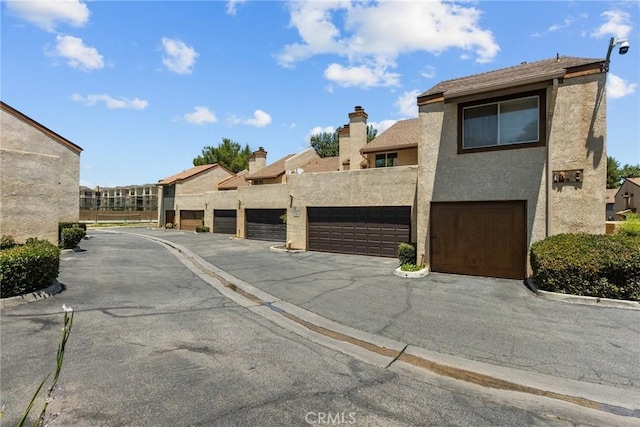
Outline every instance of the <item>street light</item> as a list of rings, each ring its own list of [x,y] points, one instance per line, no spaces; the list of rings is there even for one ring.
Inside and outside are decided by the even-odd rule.
[[[623,38],[611,37],[610,41],[607,54],[603,68],[604,73],[609,71],[610,57],[613,49],[616,45],[620,45],[619,52],[620,55],[624,55],[628,52],[629,48],[629,43],[627,38]]]

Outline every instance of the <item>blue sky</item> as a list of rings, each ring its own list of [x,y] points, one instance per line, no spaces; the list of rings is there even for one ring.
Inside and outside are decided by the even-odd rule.
[[[332,130],[348,121],[347,115],[358,104],[366,109],[370,123],[382,131],[399,119],[417,117],[416,96],[441,81],[562,55],[604,59],[611,36],[628,38],[631,48],[623,57],[614,50],[607,84],[608,152],[622,163],[640,164],[640,3],[625,1],[444,2],[440,1],[404,2],[337,1],[289,2],[243,1],[19,1],[1,1],[1,100],[85,149],[81,157],[81,184],[93,187],[152,183],[191,167],[193,158],[207,145],[217,146],[224,137],[268,152],[268,163],[308,147],[309,136],[321,130]]]

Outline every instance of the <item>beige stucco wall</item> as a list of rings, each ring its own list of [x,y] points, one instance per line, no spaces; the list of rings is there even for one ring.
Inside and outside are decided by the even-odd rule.
[[[368,163],[368,168],[375,168],[375,159],[377,154],[386,153],[391,153],[395,152],[398,154],[397,161],[397,166],[418,165],[418,148],[416,147],[412,148],[397,150],[389,150],[384,152],[372,153],[367,153],[366,155]]]
[[[178,198],[180,196],[186,195],[201,194],[207,191],[213,191],[217,189],[217,185],[219,182],[232,176],[230,172],[220,167],[214,167],[214,168],[186,180],[176,183],[176,203],[179,203]]]
[[[237,213],[237,227],[239,230],[238,237],[246,238],[246,224],[245,209],[269,209],[278,208],[285,209],[289,204],[289,189],[287,184],[274,184],[272,185],[264,185],[244,187],[238,188],[237,193],[237,198],[240,202],[240,207]]]
[[[417,247],[418,257],[424,256],[425,263],[429,261],[429,215],[431,202],[521,200],[527,200],[527,245],[546,237],[546,197],[547,193],[546,166],[547,147],[536,147],[463,154],[457,154],[457,103],[438,102],[420,106],[419,176],[417,213],[418,243]],[[558,88],[554,114],[549,131],[551,149],[552,169],[584,169],[584,181],[580,186],[552,189],[550,230],[554,233],[588,231],[594,233],[602,233],[606,163],[604,152],[604,99],[593,115],[598,83],[579,84],[599,79],[601,75],[567,80]],[[552,104],[552,91],[550,87],[547,91],[547,104]]]
[[[287,213],[287,241],[292,243],[290,247],[307,250],[307,207],[375,206],[414,206],[416,197],[417,171],[417,166],[401,167],[315,173],[288,176],[288,192],[286,201]],[[412,207],[412,239],[415,239],[415,213]]]
[[[80,161],[80,154],[76,152],[29,124],[2,109],[1,113],[0,172],[0,234],[13,236],[20,243],[30,237],[45,239],[57,244],[57,222],[77,222],[79,218],[79,200],[78,196]]]
[[[237,190],[227,190],[225,191],[214,191],[205,193],[204,198],[206,204],[205,217],[205,225],[210,227],[211,232],[214,230],[213,217],[213,211],[217,209],[229,209],[238,210],[238,197]]]
[[[636,213],[640,213],[640,187],[628,180],[625,180],[616,194],[614,208],[615,212],[619,212],[628,209],[635,209]]]
[[[603,221],[605,217],[606,175],[606,103],[604,73],[590,76],[569,79],[565,80],[565,84],[559,86],[550,137],[551,170],[565,170],[584,169],[581,183],[563,184],[553,184],[551,192],[551,209],[550,234],[581,232],[599,234],[604,232]]]

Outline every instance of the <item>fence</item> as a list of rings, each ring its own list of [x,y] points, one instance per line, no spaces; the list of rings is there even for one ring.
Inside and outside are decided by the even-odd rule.
[[[158,211],[130,211],[92,210],[80,210],[79,219],[84,222],[155,222],[158,218]]]

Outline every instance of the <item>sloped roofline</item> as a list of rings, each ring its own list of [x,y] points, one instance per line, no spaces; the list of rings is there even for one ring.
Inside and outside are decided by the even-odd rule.
[[[77,145],[41,124],[29,117],[2,101],[0,101],[0,105],[2,110],[7,112],[36,129],[63,145],[75,152],[76,154],[80,154],[83,150],[80,146]]]
[[[190,179],[205,172],[216,168],[220,168],[226,171],[231,175],[235,175],[235,174],[223,166],[217,163],[211,164],[195,166],[182,172],[173,175],[167,178],[158,181],[157,185],[169,185]]]
[[[581,75],[585,73],[596,72],[603,72],[604,59],[561,56],[528,63],[524,62],[518,65],[448,80],[442,81],[417,97],[418,105],[473,94],[486,92],[552,80],[556,78],[562,78]]]

